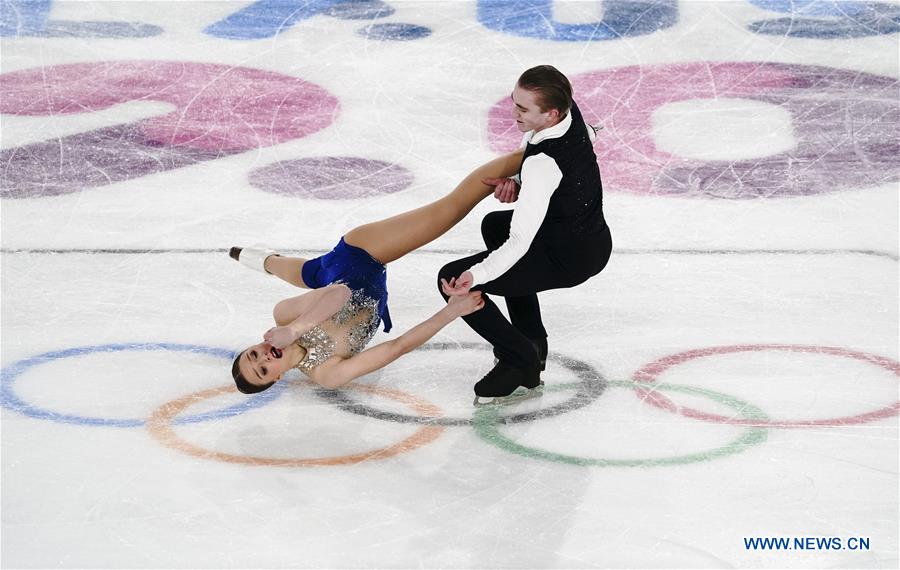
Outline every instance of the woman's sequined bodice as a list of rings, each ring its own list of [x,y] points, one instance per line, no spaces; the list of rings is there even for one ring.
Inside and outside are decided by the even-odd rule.
[[[306,350],[306,357],[293,367],[308,375],[317,366],[337,354],[354,355],[363,350],[376,333],[380,323],[377,301],[369,297],[359,290],[355,290],[348,301],[328,320],[318,324],[302,335],[295,342]]]

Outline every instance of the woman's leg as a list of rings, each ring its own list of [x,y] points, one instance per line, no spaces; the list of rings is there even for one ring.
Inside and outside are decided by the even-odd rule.
[[[481,178],[499,178],[512,176],[518,173],[522,163],[522,151],[517,151],[488,162],[471,173],[448,195],[432,203],[387,219],[357,227],[344,235],[345,243],[364,249],[378,261],[387,264],[432,241],[443,234],[464,218],[481,200],[493,193],[493,188],[482,183]]]
[[[266,271],[293,285],[303,288],[310,288],[303,281],[301,275],[302,266],[307,260],[303,258],[290,257],[286,257],[278,255],[271,255],[264,260],[264,266]]]

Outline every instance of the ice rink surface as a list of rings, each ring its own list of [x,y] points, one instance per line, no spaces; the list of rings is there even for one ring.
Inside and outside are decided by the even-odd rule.
[[[2,567],[7,568],[894,568],[898,567],[898,238],[900,5],[894,2],[641,0],[596,2],[485,0],[478,2],[267,0],[255,2],[2,0],[2,146]],[[472,386],[492,365],[486,344],[459,320],[425,347],[337,392],[318,389],[297,374],[254,398],[235,393],[228,372],[230,357],[271,327],[271,307],[297,290],[238,266],[225,255],[230,245],[264,244],[289,253],[322,254],[352,227],[416,207],[446,194],[468,171],[518,143],[507,97],[522,70],[548,62],[569,75],[585,118],[603,127],[596,144],[615,249],[607,269],[581,286],[541,294],[551,353],[543,398],[500,409],[473,409]],[[446,236],[388,267],[394,331],[376,343],[400,334],[441,308],[434,277],[442,264],[480,249],[479,220],[502,205],[488,199]]]

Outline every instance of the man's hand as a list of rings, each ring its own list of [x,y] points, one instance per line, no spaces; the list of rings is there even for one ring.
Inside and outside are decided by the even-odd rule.
[[[502,203],[511,203],[516,201],[518,197],[519,187],[513,179],[509,178],[483,178],[482,183],[486,185],[494,187],[494,197]]]
[[[453,296],[449,298],[447,307],[455,317],[465,316],[480,310],[485,305],[480,291],[475,291],[465,295]]]
[[[298,336],[293,329],[287,326],[280,326],[269,329],[264,335],[264,340],[276,348],[280,349],[284,349],[296,340]]]
[[[441,279],[442,289],[445,294],[449,296],[457,296],[466,295],[469,291],[473,284],[473,276],[469,271],[465,271],[458,278],[451,278],[449,282],[443,278]]]

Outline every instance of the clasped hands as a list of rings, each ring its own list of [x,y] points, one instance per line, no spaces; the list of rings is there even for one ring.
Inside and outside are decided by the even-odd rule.
[[[512,178],[484,178],[480,181],[486,185],[494,187],[494,197],[499,201],[503,203],[510,203],[515,202],[518,198],[519,186]],[[468,293],[473,284],[473,276],[470,271],[465,271],[459,277],[451,278],[449,282],[445,279],[441,279],[441,284],[443,292],[449,296],[461,296]]]
[[[519,186],[512,178],[482,178],[482,183],[486,185],[494,187],[494,197],[502,203],[510,203],[515,202],[518,198]]]

